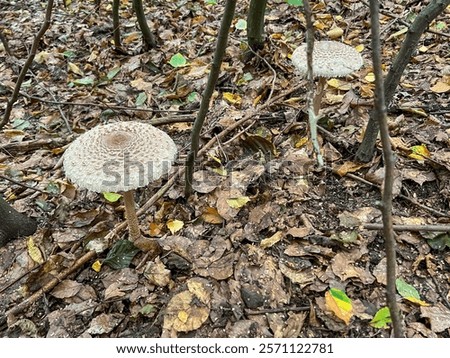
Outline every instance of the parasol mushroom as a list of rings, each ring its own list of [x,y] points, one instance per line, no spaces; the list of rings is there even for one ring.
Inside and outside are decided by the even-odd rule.
[[[136,244],[141,241],[142,237],[136,213],[134,197],[134,190],[158,179],[169,171],[177,154],[177,147],[168,134],[149,124],[134,121],[130,121],[97,126],[83,134],[70,144],[64,154],[63,164],[66,175],[70,180],[83,188],[96,192],[120,192],[123,196],[126,218],[129,230],[129,240]]]
[[[318,41],[314,43],[313,56],[313,76],[319,79],[313,103],[315,115],[319,115],[321,101],[325,87],[327,78],[342,77],[348,75],[357,70],[363,65],[363,61],[361,55],[352,47],[336,41]],[[298,72],[303,76],[307,76],[307,44],[305,43],[298,47],[293,53],[291,59]]]

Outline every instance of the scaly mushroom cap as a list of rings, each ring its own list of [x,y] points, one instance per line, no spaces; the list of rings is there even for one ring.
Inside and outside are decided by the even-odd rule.
[[[170,169],[177,153],[177,147],[169,135],[149,124],[130,121],[97,126],[78,137],[67,149],[64,154],[63,164],[66,175],[70,180],[82,187],[95,192],[115,192],[126,191],[142,187],[166,174]]]
[[[361,55],[352,47],[336,41],[317,41],[314,43],[313,56],[313,77],[325,77],[329,78],[336,77],[343,77],[357,70],[363,65],[363,61]],[[307,72],[307,44],[301,44],[293,53],[291,59],[294,65],[301,75],[306,76]]]

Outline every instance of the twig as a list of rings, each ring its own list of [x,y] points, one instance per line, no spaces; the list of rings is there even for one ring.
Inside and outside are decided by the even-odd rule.
[[[450,215],[447,213],[442,212],[435,209],[422,204],[411,198],[401,194],[398,194],[397,197],[408,201],[414,205],[419,207],[439,217],[450,217]],[[367,180],[350,173],[346,173],[345,176],[363,183],[374,187],[380,190],[382,190],[380,186]],[[327,167],[327,169],[331,169],[335,174],[336,172],[337,171],[331,168]]]
[[[277,74],[275,70],[266,59],[253,50],[251,46],[249,46],[249,49],[252,53],[266,64],[272,72],[273,73],[273,77],[271,85],[271,89],[268,97],[266,101],[269,102],[274,92],[276,80],[277,78]]]
[[[76,272],[87,263],[96,257],[97,253],[94,251],[89,251],[74,262],[74,264],[57,275],[40,289],[24,300],[6,312],[5,316],[8,317],[16,315],[32,305],[32,304],[36,302],[46,293],[50,291],[71,274]],[[0,324],[4,318],[0,318]]]
[[[225,142],[224,145],[228,145],[229,144],[238,138],[245,133],[256,123],[257,123],[257,120],[255,120],[246,127],[233,136],[233,137]]]
[[[16,180],[0,174],[0,179],[4,179],[4,180],[8,181],[25,188],[28,189],[45,194],[47,194],[51,195],[51,194],[40,189],[33,187],[27,185],[20,182]]]
[[[13,142],[0,145],[0,151],[12,152],[17,151],[29,151],[45,147],[55,148],[63,146],[72,140],[72,136],[63,138],[58,138],[42,139],[34,140],[19,142]]]
[[[312,308],[309,306],[293,306],[295,307],[276,308],[268,309],[254,310],[246,309],[244,310],[245,314],[250,315],[257,315],[271,313],[276,313],[295,312],[308,311]]]
[[[21,70],[15,85],[13,93],[10,99],[7,103],[4,115],[2,120],[0,123],[0,129],[2,129],[9,121],[12,110],[14,105],[18,98],[20,88],[25,78],[28,71],[31,66],[37,51],[40,42],[45,33],[50,25],[52,11],[54,0],[48,0],[47,5],[44,21],[34,40],[28,57],[24,65]]]
[[[73,132],[68,120],[64,112],[60,106],[59,104],[58,106],[58,111],[59,111],[69,133],[72,134]],[[40,86],[42,85],[38,86],[43,89],[45,91],[52,97],[55,102],[56,100],[56,98],[54,94],[48,89],[44,86]],[[35,79],[37,77],[33,75]]]
[[[371,39],[372,51],[373,70],[375,75],[375,100],[374,117],[379,124],[383,151],[383,157],[385,166],[384,181],[384,187],[382,193],[382,206],[381,206],[383,225],[383,234],[385,242],[386,258],[386,275],[387,279],[386,292],[387,301],[393,326],[394,336],[398,338],[403,337],[402,321],[396,299],[396,244],[393,227],[392,209],[393,195],[393,188],[395,161],[390,141],[389,130],[387,120],[387,114],[384,89],[382,68],[379,17],[379,0],[370,0]]]
[[[59,105],[66,105],[88,107],[97,107],[103,109],[108,109],[122,111],[146,112],[157,113],[181,113],[188,114],[193,112],[196,110],[166,110],[162,109],[142,108],[122,106],[113,105],[97,103],[85,102],[79,102],[61,101],[49,100],[35,96],[29,95],[23,92],[19,92],[20,95],[30,99],[45,103]]]
[[[433,232],[450,232],[450,225],[395,225],[394,223],[393,228],[394,231],[407,231],[418,232],[422,231]],[[383,229],[383,224],[371,223],[363,224],[364,229],[371,230],[379,230]]]

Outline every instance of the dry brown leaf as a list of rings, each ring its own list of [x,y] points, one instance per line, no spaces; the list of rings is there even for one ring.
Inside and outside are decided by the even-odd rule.
[[[436,93],[445,93],[450,92],[450,84],[449,84],[445,82],[438,81],[435,85],[430,88],[430,90]]]
[[[163,326],[164,330],[173,330],[176,332],[187,332],[195,330],[201,327],[204,322],[208,319],[210,310],[210,292],[208,291],[206,281],[198,281],[195,279],[191,279],[186,283],[189,289],[176,294],[172,297],[167,305],[165,312]]]
[[[270,237],[266,238],[261,241],[260,246],[265,249],[271,247],[281,240],[282,240],[283,236],[283,232],[281,231],[279,231]]]
[[[171,281],[171,273],[160,260],[158,256],[153,263],[153,261],[148,262],[146,266],[144,271],[144,275],[149,281],[151,283],[159,287],[163,287],[168,285]]]
[[[79,292],[83,285],[79,282],[67,279],[66,279],[55,287],[51,292],[51,295],[57,298],[61,299],[75,296]]]
[[[428,307],[420,306],[421,316],[429,319],[431,326],[432,332],[442,332],[449,328],[450,328],[450,310],[441,303],[438,303],[434,306]]]
[[[224,218],[220,216],[216,208],[210,207],[208,207],[203,211],[202,216],[203,220],[208,223],[213,224],[221,224],[224,222]]]

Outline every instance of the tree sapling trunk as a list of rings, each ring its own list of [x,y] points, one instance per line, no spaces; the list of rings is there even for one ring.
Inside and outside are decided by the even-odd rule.
[[[142,0],[133,0],[133,4],[134,10],[136,14],[137,20],[143,36],[144,45],[144,49],[147,51],[152,48],[156,47],[156,40],[149,27],[146,19],[144,10]]]
[[[256,51],[262,48],[264,44],[264,22],[265,12],[267,0],[251,0],[250,3],[247,18],[247,38],[249,47],[254,51]]]

